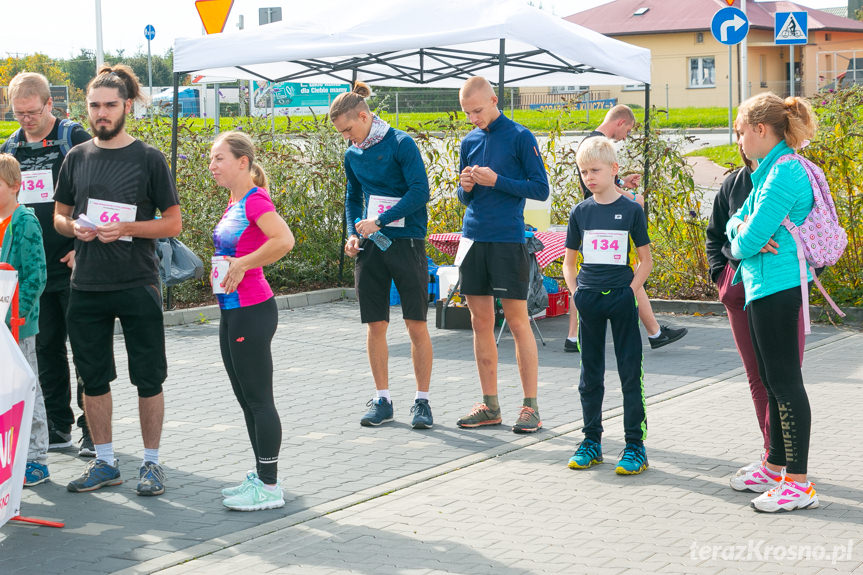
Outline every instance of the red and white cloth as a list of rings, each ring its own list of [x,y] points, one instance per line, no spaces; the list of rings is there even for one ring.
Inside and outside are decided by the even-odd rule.
[[[562,257],[565,253],[566,231],[559,232],[535,232],[535,236],[543,243],[544,249],[536,254],[538,264],[542,269],[554,261]],[[443,233],[429,235],[428,240],[432,245],[440,251],[449,255],[455,255],[461,238],[461,233]]]

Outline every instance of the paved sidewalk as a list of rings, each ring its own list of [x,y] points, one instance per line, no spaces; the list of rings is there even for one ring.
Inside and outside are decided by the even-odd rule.
[[[431,330],[435,352],[431,403],[436,423],[434,430],[415,431],[408,428],[414,389],[408,342],[396,307],[390,336],[391,382],[397,422],[374,430],[358,426],[372,390],[356,303],[346,301],[282,312],[274,346],[278,405],[285,428],[280,472],[289,502],[284,509],[253,513],[233,513],[221,507],[218,489],[237,482],[253,463],[242,419],[218,357],[217,323],[168,328],[169,368],[166,423],[162,452],[168,475],[168,492],[159,498],[138,498],[133,491],[141,450],[134,396],[121,360],[115,392],[115,445],[127,483],[88,494],[69,494],[64,487],[86,464],[71,452],[49,456],[53,482],[24,492],[23,515],[66,521],[64,530],[9,524],[0,533],[1,572],[88,573],[227,573],[243,569],[250,573],[402,573],[735,572],[757,566],[769,573],[863,570],[863,492],[849,480],[856,461],[856,404],[863,386],[862,333],[818,325],[808,342],[805,377],[813,405],[812,474],[822,499],[822,509],[777,517],[757,515],[747,507],[749,497],[727,488],[728,475],[757,455],[759,442],[745,379],[724,316],[681,316],[659,319],[691,329],[685,339],[654,352],[645,346],[645,372],[650,434],[647,444],[652,468],[639,477],[615,477],[612,464],[622,446],[619,383],[611,368],[607,378],[605,456],[609,464],[583,472],[567,470],[565,463],[579,441],[578,355],[562,352],[566,316],[538,322],[549,345],[540,348],[540,409],[546,429],[537,435],[515,436],[507,427],[470,431],[456,429],[455,422],[479,397],[469,331]],[[723,559],[726,546],[757,544],[756,552],[783,541],[788,544],[824,545],[829,559],[796,561],[770,556],[770,563],[733,563]],[[500,391],[506,424],[513,423],[521,397],[510,335],[501,341]],[[849,546],[852,560],[829,564],[833,546]],[[118,338],[117,357],[125,357]]]

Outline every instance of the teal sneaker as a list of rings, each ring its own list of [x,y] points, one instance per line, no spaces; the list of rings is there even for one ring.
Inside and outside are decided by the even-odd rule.
[[[280,482],[277,483],[277,489],[273,490],[266,489],[263,483],[256,477],[245,490],[223,500],[223,505],[231,510],[242,511],[253,511],[280,508],[284,506],[285,502]]]
[[[247,471],[247,473],[243,482],[237,486],[224,488],[221,491],[222,496],[226,498],[239,494],[249,488],[258,477],[254,470]]]
[[[118,466],[118,462],[115,458],[113,466],[104,461],[96,459],[89,463],[80,477],[72,481],[67,484],[67,490],[71,492],[89,492],[107,486],[114,486],[123,483]]]
[[[50,477],[50,473],[48,469],[47,465],[34,461],[27,461],[26,463],[24,487],[32,487],[48,481]]]
[[[644,446],[634,443],[627,443],[622,453],[622,455],[615,470],[616,474],[627,475],[639,474],[649,467]]]
[[[586,469],[595,465],[602,464],[603,460],[601,444],[593,440],[585,438],[581,443],[573,455],[569,460],[568,467],[572,469]]]
[[[362,426],[377,426],[387,422],[392,422],[394,413],[392,402],[383,397],[370,400],[366,405],[370,407],[369,411],[365,415],[360,422]]]
[[[433,425],[433,419],[431,409],[427,399],[416,399],[414,406],[411,407],[411,413],[413,413],[412,424],[411,423],[413,429],[430,429]]]

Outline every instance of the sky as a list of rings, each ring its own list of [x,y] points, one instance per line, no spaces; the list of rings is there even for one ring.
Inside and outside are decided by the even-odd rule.
[[[96,50],[95,0],[31,0],[27,2],[3,0],[2,17],[4,30],[0,36],[0,58],[30,54],[38,52],[57,58],[69,58],[80,53],[81,49]],[[203,29],[193,0],[148,0],[132,2],[125,0],[101,0],[103,51],[114,52],[121,48],[128,55],[147,51],[147,42],[144,35],[145,25],[152,24],[157,34],[151,43],[152,54],[164,54],[178,37],[193,37],[202,35]],[[240,15],[244,15],[246,29],[257,26],[259,7],[284,6],[283,15],[287,17],[287,7],[297,0],[234,0],[234,5],[225,27],[225,31],[236,30]],[[611,0],[533,0],[533,4],[562,17],[605,3]],[[844,5],[846,0],[795,0],[798,4],[814,8],[819,8]]]

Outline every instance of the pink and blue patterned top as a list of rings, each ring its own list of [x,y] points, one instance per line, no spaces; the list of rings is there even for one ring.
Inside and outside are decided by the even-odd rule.
[[[276,211],[267,191],[262,188],[254,187],[238,202],[230,203],[213,232],[213,239],[215,247],[215,255],[222,256],[241,257],[253,252],[262,246],[268,238],[256,223],[259,217],[268,212]],[[232,309],[259,304],[272,297],[273,293],[264,276],[262,267],[247,270],[236,291],[230,294],[217,294],[220,309]]]

